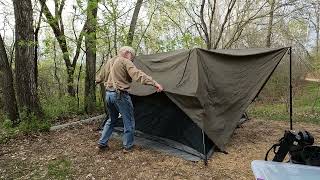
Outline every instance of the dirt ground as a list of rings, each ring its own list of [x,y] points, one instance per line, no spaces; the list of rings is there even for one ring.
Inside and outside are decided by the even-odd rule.
[[[4,144],[0,145],[0,179],[238,179],[254,179],[251,169],[250,164],[252,160],[263,159],[267,149],[279,139],[283,134],[284,130],[288,128],[288,122],[256,120],[252,119],[236,130],[226,150],[230,154],[215,153],[209,161],[208,167],[204,166],[203,162],[192,162],[144,148],[140,147],[136,147],[134,151],[124,155],[121,150],[121,141],[111,139],[110,146],[111,150],[100,153],[96,147],[96,143],[99,137],[99,133],[94,130],[98,126],[94,124],[87,124],[77,126],[63,130],[30,136],[19,137]],[[305,129],[312,133],[315,137],[317,144],[320,144],[320,126],[312,124],[296,123],[293,129]]]

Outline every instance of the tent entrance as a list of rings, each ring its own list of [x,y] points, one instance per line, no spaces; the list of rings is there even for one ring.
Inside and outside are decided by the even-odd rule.
[[[171,151],[179,151],[183,154],[187,153],[198,158],[205,159],[211,155],[215,146],[214,144],[190,118],[174,103],[163,93],[156,93],[148,96],[137,96],[131,95],[132,101],[134,106],[136,135],[136,139],[143,138],[155,143],[154,145],[159,146],[161,145],[170,147]],[[120,119],[116,125],[116,129],[121,130],[120,128],[124,126]]]

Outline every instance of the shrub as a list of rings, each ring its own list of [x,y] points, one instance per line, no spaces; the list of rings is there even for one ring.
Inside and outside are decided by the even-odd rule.
[[[37,119],[35,115],[33,114],[25,113],[25,111],[21,112],[20,113],[20,119],[21,121],[18,127],[19,131],[25,134],[27,134],[35,132],[40,132],[49,131],[51,125],[48,119]]]

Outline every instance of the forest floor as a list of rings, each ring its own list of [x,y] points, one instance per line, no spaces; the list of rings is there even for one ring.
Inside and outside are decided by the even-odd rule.
[[[161,153],[142,147],[136,147],[133,152],[125,154],[121,151],[121,141],[113,139],[110,142],[110,151],[99,152],[96,146],[96,143],[99,137],[99,132],[95,130],[98,125],[93,123],[74,126],[67,129],[29,136],[21,136],[0,145],[0,179],[238,179],[253,179],[253,175],[251,169],[251,164],[252,160],[264,159],[265,153],[279,138],[283,136],[284,130],[288,128],[288,122],[278,121],[269,121],[252,119],[236,130],[230,142],[225,149],[230,154],[216,153],[210,159],[206,168],[202,162],[193,162]],[[313,134],[318,144],[320,139],[320,125],[305,123],[294,123],[294,129],[305,129]]]

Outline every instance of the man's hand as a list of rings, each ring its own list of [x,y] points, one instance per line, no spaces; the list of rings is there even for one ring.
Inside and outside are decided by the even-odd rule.
[[[157,92],[159,92],[163,91],[163,88],[160,84],[156,83],[155,86],[157,90]]]

